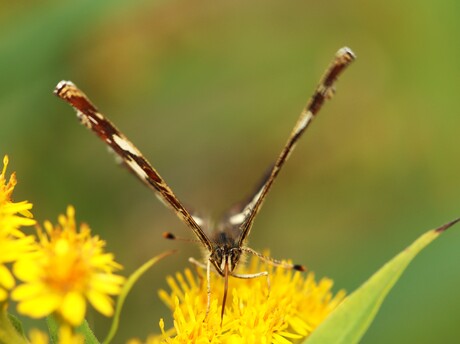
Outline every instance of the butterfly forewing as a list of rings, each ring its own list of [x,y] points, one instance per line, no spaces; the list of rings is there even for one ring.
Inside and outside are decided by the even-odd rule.
[[[121,158],[124,163],[138,178],[155,191],[157,196],[163,203],[173,209],[177,216],[194,232],[197,237],[208,250],[211,250],[211,243],[207,236],[191,215],[182,204],[160,175],[142,155],[138,149],[106,118],[99,112],[86,95],[71,82],[67,81],[61,81],[57,86],[55,90],[56,95],[70,104],[77,111],[77,115],[81,122],[99,136]]]
[[[249,234],[255,218],[262,205],[265,198],[278,174],[292,152],[297,142],[320,110],[325,100],[331,98],[334,93],[334,84],[338,77],[350,63],[354,60],[355,56],[351,50],[347,48],[342,48],[336,54],[335,58],[321,79],[314,93],[301,113],[299,118],[277,160],[273,165],[268,174],[264,176],[262,184],[248,200],[245,204],[240,206],[240,211],[231,210],[225,218],[228,223],[229,227],[237,225],[239,234],[239,245],[243,245],[243,243]]]

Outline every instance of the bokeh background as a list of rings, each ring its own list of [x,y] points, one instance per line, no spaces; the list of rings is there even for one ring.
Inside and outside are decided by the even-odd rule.
[[[60,79],[73,80],[136,143],[185,203],[216,217],[228,206],[245,197],[278,154],[309,95],[337,49],[348,44],[359,57],[338,83],[338,93],[310,128],[285,167],[257,219],[250,238],[250,246],[258,250],[269,248],[274,257],[291,258],[315,271],[318,277],[329,276],[335,280],[335,288],[353,291],[378,268],[425,231],[460,216],[460,116],[458,92],[460,88],[459,3],[452,0],[371,2],[362,0],[340,1],[203,0],[121,1],[4,1],[0,2],[0,155],[10,154],[10,170],[17,170],[19,181],[15,198],[32,200],[37,220],[54,219],[70,204],[76,205],[78,219],[85,221],[107,241],[127,275],[151,256],[172,248],[180,248],[179,253],[162,262],[139,281],[127,301],[117,342],[159,331],[158,320],[162,316],[171,327],[170,313],[157,297],[157,289],[165,286],[165,276],[188,266],[187,257],[201,255],[196,245],[162,240],[163,230],[191,237],[186,227],[131,175],[116,165],[98,138],[78,124],[72,109],[51,94]],[[460,337],[460,228],[453,228],[418,256],[389,295],[362,343],[418,343],[451,342]],[[99,337],[104,337],[110,321],[92,312],[87,316]]]

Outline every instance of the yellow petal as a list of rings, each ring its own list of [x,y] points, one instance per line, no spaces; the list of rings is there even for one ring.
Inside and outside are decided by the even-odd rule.
[[[36,258],[35,260],[29,259],[23,259],[25,260],[20,260],[15,263],[13,267],[13,271],[17,278],[25,282],[37,280],[42,274],[42,266],[38,263]]]
[[[139,339],[135,338],[136,339],[129,339],[127,343],[125,344],[142,344],[142,343]]]
[[[85,340],[82,334],[76,333],[74,333],[72,329],[68,326],[61,326],[59,330],[59,336],[58,334],[59,340],[59,344],[84,344]]]
[[[29,336],[31,344],[48,344],[48,336],[44,333],[39,330],[35,329],[32,329],[29,334]]]
[[[107,316],[111,316],[113,313],[113,303],[112,299],[108,296],[106,295],[93,290],[91,290],[86,294],[87,296],[89,301],[95,309],[99,311],[101,313]]]
[[[121,290],[122,285],[125,280],[122,276],[104,273],[99,274],[95,275],[91,282],[91,288],[93,288],[97,291],[108,294],[115,295],[119,294]]]
[[[11,273],[4,265],[0,265],[0,286],[2,286],[7,289],[12,289],[10,288],[14,287],[15,283],[14,279]]]
[[[50,314],[56,310],[59,306],[61,302],[62,298],[60,296],[53,294],[47,294],[38,298],[34,298],[30,300],[25,300],[18,304],[17,308],[19,313],[27,315],[33,318],[39,318],[44,317]]]
[[[8,294],[4,289],[0,288],[0,302],[1,302],[7,299]]]
[[[29,284],[24,284],[20,285],[16,288],[13,290],[12,295],[13,300],[18,301],[25,299],[33,298],[37,297],[41,297],[41,295],[45,294],[47,289],[46,288],[43,284],[39,283],[33,283]]]
[[[76,326],[80,325],[83,321],[85,315],[86,309],[86,305],[85,300],[81,294],[74,292],[70,292],[65,296],[62,304],[59,310],[64,319],[68,321],[72,326]]]

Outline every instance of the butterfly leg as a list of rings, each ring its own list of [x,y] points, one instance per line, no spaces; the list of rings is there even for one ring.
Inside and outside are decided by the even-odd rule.
[[[252,274],[243,274],[231,273],[231,276],[242,279],[252,279],[261,277],[266,276],[267,280],[267,284],[268,292],[267,298],[270,294],[270,290],[271,286],[270,281],[270,277],[268,271],[264,271],[260,272]]]
[[[197,267],[201,268],[202,269],[207,269],[207,265],[202,263],[202,262],[199,261],[192,257],[191,257],[188,259],[190,263],[191,263]]]
[[[197,268],[206,269],[207,289],[207,303],[206,314],[205,319],[206,319],[208,315],[210,310],[211,296],[211,262],[208,258],[207,263],[208,264],[203,264],[203,263],[197,260],[192,257],[190,257],[188,261],[197,267]]]
[[[202,272],[204,270],[206,270],[206,265],[192,257],[189,257],[188,261],[194,266],[199,279],[200,290],[201,288],[202,290],[204,283],[204,279],[205,279]]]
[[[207,269],[207,305],[205,319],[206,319],[208,315],[210,310],[211,296],[211,260],[209,259],[208,258],[206,267]]]

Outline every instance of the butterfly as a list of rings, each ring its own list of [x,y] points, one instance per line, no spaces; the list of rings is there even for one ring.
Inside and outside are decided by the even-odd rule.
[[[165,205],[170,207],[176,214],[192,231],[204,248],[206,255],[205,264],[192,259],[192,262],[206,269],[207,273],[207,288],[208,296],[207,315],[210,306],[211,294],[210,275],[213,266],[217,273],[224,277],[224,292],[221,315],[222,321],[227,295],[229,276],[246,279],[268,276],[268,272],[264,271],[252,274],[240,274],[235,271],[244,253],[255,255],[271,264],[300,271],[306,270],[302,265],[292,264],[277,260],[263,255],[245,245],[247,238],[250,233],[254,220],[275,180],[301,136],[319,112],[324,102],[333,96],[335,83],[338,77],[355,58],[354,54],[349,48],[344,47],[337,52],[332,62],[326,70],[316,89],[301,113],[283,149],[255,192],[244,202],[227,212],[220,223],[214,229],[206,228],[204,220],[187,209],[156,170],[146,159],[133,143],[105,117],[98,110],[84,93],[80,90],[71,81],[60,81],[54,91],[57,96],[67,102],[74,108],[81,123],[98,135],[118,156],[122,161],[142,182],[155,191],[156,195]],[[167,233],[166,238],[173,239],[174,235]]]

